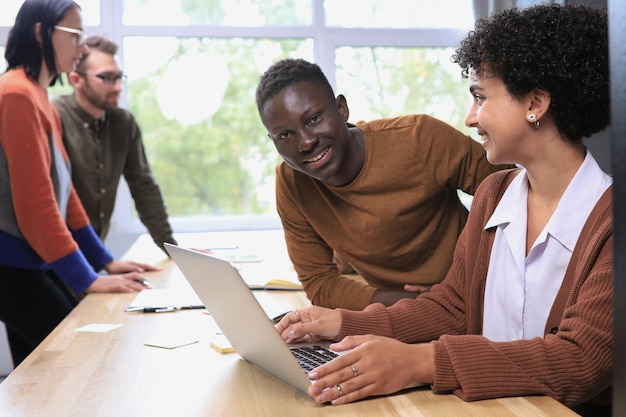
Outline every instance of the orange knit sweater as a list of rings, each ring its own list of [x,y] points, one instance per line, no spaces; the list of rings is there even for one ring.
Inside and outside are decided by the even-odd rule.
[[[87,216],[71,183],[68,158],[62,143],[61,126],[58,114],[49,101],[46,90],[35,81],[31,80],[22,69],[13,69],[0,76],[0,156],[2,160],[0,167],[0,214],[0,241],[4,250],[0,254],[0,263],[25,268],[36,269],[49,265],[74,291],[83,291],[97,276],[96,271],[113,259],[92,231]],[[85,250],[79,250],[79,245]]]

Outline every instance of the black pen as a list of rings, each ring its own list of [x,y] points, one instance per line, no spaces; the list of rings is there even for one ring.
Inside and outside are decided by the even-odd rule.
[[[130,307],[124,310],[127,312],[131,312],[138,311],[146,313],[152,313],[171,312],[177,310],[202,309],[206,308],[202,305],[187,305],[185,306],[169,306],[153,307],[149,306],[137,307]]]
[[[276,324],[284,317],[292,311],[293,310],[291,310],[284,313],[280,314],[277,316],[271,319],[274,324]]]

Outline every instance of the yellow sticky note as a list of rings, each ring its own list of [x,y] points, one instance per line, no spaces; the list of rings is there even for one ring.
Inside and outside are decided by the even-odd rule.
[[[223,335],[218,334],[213,337],[209,345],[215,350],[223,354],[230,353],[234,353],[235,349],[231,345],[227,338]]]

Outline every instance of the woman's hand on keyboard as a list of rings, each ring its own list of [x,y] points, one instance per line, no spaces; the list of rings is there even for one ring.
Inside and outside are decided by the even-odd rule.
[[[371,396],[389,394],[408,387],[432,383],[434,379],[434,348],[431,343],[409,344],[388,337],[369,335],[359,335],[345,337],[341,342],[329,345],[333,351],[346,352],[333,360],[312,370],[308,375],[313,382],[307,391],[320,405],[329,402],[334,405],[343,404]]]

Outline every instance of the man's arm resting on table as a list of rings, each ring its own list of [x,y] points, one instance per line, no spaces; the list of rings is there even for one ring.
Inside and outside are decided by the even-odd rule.
[[[411,287],[410,285],[411,291],[399,290],[391,290],[377,289],[372,296],[371,303],[381,303],[386,306],[389,306],[394,304],[398,301],[404,298],[415,298],[421,294],[429,291],[431,286],[427,285],[416,285]]]

